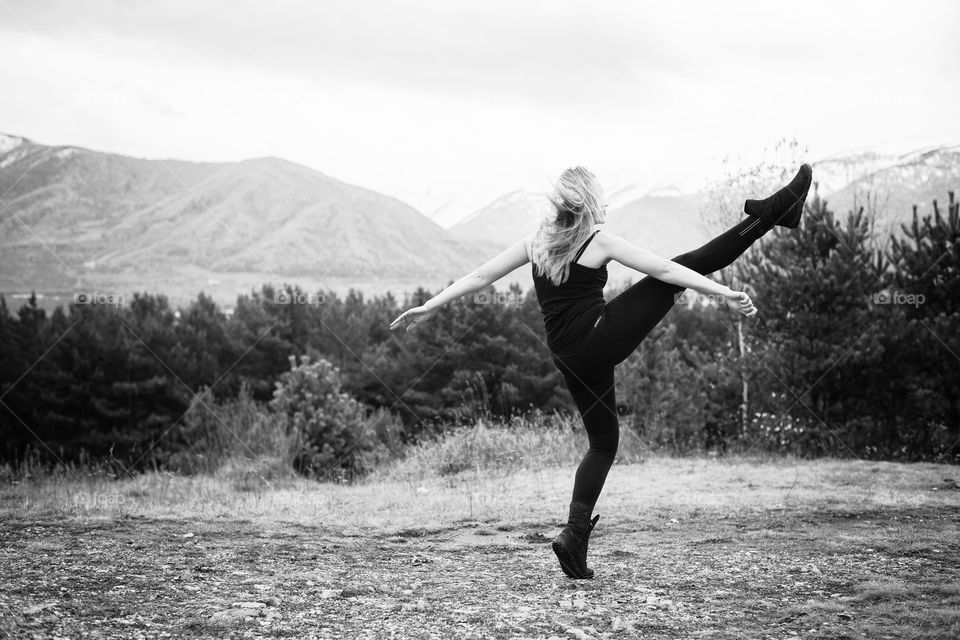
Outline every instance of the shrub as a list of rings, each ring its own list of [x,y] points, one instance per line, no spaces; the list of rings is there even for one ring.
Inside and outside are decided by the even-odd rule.
[[[213,473],[227,463],[270,467],[272,476],[283,475],[283,470],[292,471],[292,463],[295,451],[295,439],[285,429],[283,421],[266,409],[264,405],[254,400],[249,386],[243,383],[236,398],[219,402],[203,392],[194,396],[189,408],[175,434],[163,444],[163,451],[160,455],[165,468],[184,474]]]
[[[388,411],[369,412],[365,406],[342,390],[339,369],[323,358],[314,361],[304,355],[298,365],[295,356],[290,356],[291,370],[281,375],[269,406],[285,423],[285,432],[294,436],[296,449],[293,464],[297,471],[308,476],[339,480],[365,474],[390,454],[386,443],[396,443],[400,425]]]
[[[405,457],[382,469],[382,476],[388,479],[406,481],[435,477],[536,470],[552,466],[566,466],[578,464],[589,446],[588,439],[579,416],[535,411],[526,416],[515,416],[508,421],[482,419],[447,430],[431,438],[425,438],[407,448]],[[632,463],[642,461],[650,451],[647,445],[629,428],[622,428],[620,445],[617,456],[618,463]]]

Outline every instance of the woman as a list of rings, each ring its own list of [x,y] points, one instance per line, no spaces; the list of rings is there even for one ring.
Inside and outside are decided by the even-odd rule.
[[[804,163],[791,183],[764,200],[746,200],[744,210],[748,217],[699,248],[668,260],[605,231],[594,228],[605,221],[605,206],[602,189],[595,176],[582,166],[564,170],[551,197],[556,213],[542,222],[537,230],[420,306],[407,310],[391,323],[391,330],[405,325],[408,330],[431,316],[441,306],[461,296],[483,289],[527,262],[532,262],[535,289],[544,319],[548,346],[578,409],[588,435],[589,447],[577,469],[566,527],[552,543],[564,574],[571,578],[593,578],[594,572],[586,562],[589,535],[600,516],[590,517],[618,448],[619,433],[614,384],[614,367],[628,357],[671,308],[679,295],[688,288],[738,304],[738,311],[749,318],[758,312],[749,296],[704,277],[727,266],[775,225],[797,228],[812,177],[812,168]],[[648,275],[605,304],[602,291],[607,279],[606,264],[612,259]]]

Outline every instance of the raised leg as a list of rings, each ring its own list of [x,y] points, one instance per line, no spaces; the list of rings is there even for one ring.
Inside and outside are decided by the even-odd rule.
[[[604,318],[587,347],[592,360],[602,366],[612,366],[626,359],[674,305],[678,295],[684,291],[683,287],[664,282],[650,276],[646,276],[607,303]],[[704,275],[717,271],[731,264],[771,227],[770,223],[753,218],[747,218],[695,250],[673,257],[674,261]]]

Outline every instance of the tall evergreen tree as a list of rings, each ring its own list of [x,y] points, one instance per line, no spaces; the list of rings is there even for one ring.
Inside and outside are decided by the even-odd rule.
[[[869,222],[861,210],[849,213],[844,221],[838,221],[822,199],[814,197],[798,229],[774,231],[761,241],[760,251],[744,258],[744,277],[757,291],[756,301],[760,310],[754,328],[758,339],[757,358],[753,359],[758,413],[777,415],[776,422],[759,425],[756,437],[787,443],[806,452],[851,455],[870,453],[873,401],[883,353],[879,317],[872,307],[873,294],[882,290],[885,262],[871,235]]]
[[[919,218],[915,205],[911,225],[902,225],[903,237],[891,237],[890,258],[893,267],[890,288],[885,292],[887,305],[905,319],[902,333],[904,337],[897,352],[896,365],[902,385],[901,408],[908,411],[914,420],[914,437],[903,444],[910,450],[926,450],[960,460],[960,394],[956,393],[960,385],[960,203],[956,202],[954,192],[949,192],[946,216],[934,200],[933,215]]]

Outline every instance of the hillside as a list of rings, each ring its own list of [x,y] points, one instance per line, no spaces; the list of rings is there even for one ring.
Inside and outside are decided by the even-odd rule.
[[[666,196],[646,195],[609,211],[605,228],[644,247],[669,257],[693,248],[707,238],[707,233],[700,219],[700,195],[676,195]],[[469,216],[450,230],[465,241],[482,241],[501,249],[505,248],[517,239],[536,230],[539,219],[550,214],[551,206],[546,195],[521,190],[504,195]],[[636,272],[615,263],[608,267],[610,285],[625,279],[634,280],[640,277]]]
[[[900,155],[860,152],[831,156],[813,163],[815,180],[820,194],[836,213],[843,215],[855,206],[864,205],[876,221],[876,229],[880,234],[898,233],[900,224],[911,220],[913,204],[917,204],[920,214],[932,213],[932,200],[945,201],[949,190],[960,190],[960,147],[941,146]],[[695,247],[710,236],[705,221],[711,215],[709,197],[721,186],[689,183],[651,190],[637,197],[640,188],[611,190],[611,203],[606,226],[609,230],[653,251],[669,257]],[[533,230],[539,217],[550,213],[545,197],[525,191],[515,191],[501,197],[473,213],[450,230],[465,240],[481,239],[505,248],[511,240]],[[753,187],[773,190],[783,178],[771,174],[748,180]],[[615,265],[611,267],[611,279],[622,274],[634,279],[636,275]],[[790,170],[767,167],[769,171],[789,175]]]
[[[949,191],[960,191],[960,147],[936,147],[886,159],[878,163],[840,188],[826,196],[829,206],[836,211],[845,212],[860,206],[875,216],[877,229],[884,233],[898,233],[900,223],[910,222],[914,203],[921,215],[933,214],[933,199],[945,204]]]
[[[523,190],[518,190],[502,196],[471,214],[462,221],[451,227],[450,231],[465,240],[483,240],[503,247],[508,246],[518,238],[535,231],[540,220],[551,212],[552,208],[546,194],[536,193]]]
[[[233,163],[198,163],[164,160],[144,160],[72,147],[49,147],[13,136],[0,137],[0,193],[5,193],[0,228],[0,292],[35,290],[53,292],[98,288],[127,293],[137,290],[157,290],[177,299],[189,299],[202,289],[214,293],[225,303],[263,283],[297,282],[311,291],[322,286],[340,290],[352,285],[372,291],[389,288],[412,290],[419,285],[434,287],[447,283],[494,254],[487,244],[462,242],[400,200],[342,182],[305,167],[279,159],[265,158]]]
[[[68,146],[45,146],[21,137],[0,134],[0,292],[11,298],[35,290],[60,303],[70,301],[75,291],[162,292],[179,304],[204,291],[224,305],[265,283],[292,283],[311,291],[326,287],[344,293],[350,286],[369,294],[391,290],[403,294],[422,286],[437,290],[534,230],[539,219],[551,212],[546,194],[522,188],[493,199],[447,230],[398,199],[343,182],[306,167],[276,158],[258,158],[230,164],[140,159]],[[819,192],[840,214],[865,203],[881,233],[898,232],[900,223],[910,221],[913,203],[929,214],[932,199],[945,200],[949,190],[960,188],[960,147],[936,147],[899,155],[860,152],[830,156],[813,164]],[[649,191],[639,183],[611,190],[607,229],[669,258],[707,240],[708,187],[693,185]],[[610,265],[610,284],[640,276],[619,265]],[[527,288],[531,285],[528,266],[504,278]]]

